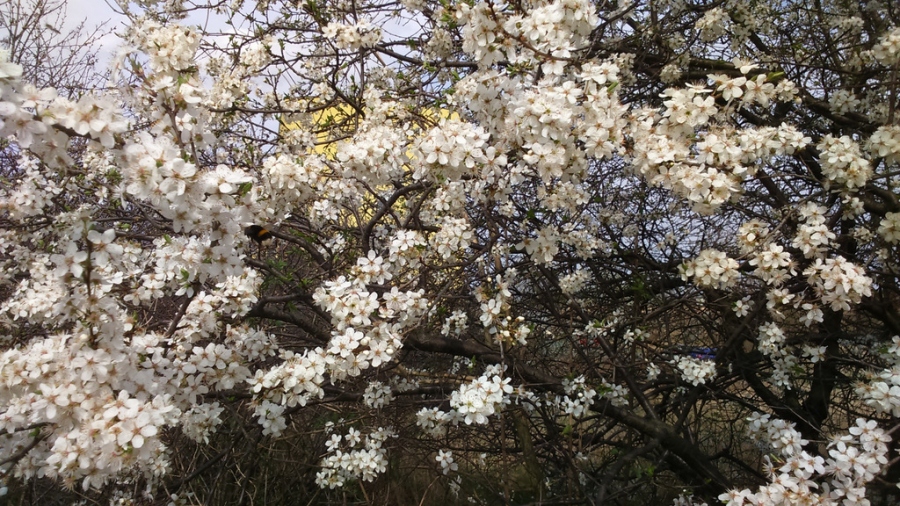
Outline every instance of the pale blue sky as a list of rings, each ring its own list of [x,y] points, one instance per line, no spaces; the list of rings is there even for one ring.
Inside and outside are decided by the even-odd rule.
[[[102,66],[107,66],[121,40],[111,32],[122,26],[125,18],[119,15],[103,0],[68,0],[66,21],[62,31],[72,30],[81,21],[86,21],[86,28],[88,32],[100,25],[104,21],[108,21],[104,29],[108,32],[99,42],[99,60]]]

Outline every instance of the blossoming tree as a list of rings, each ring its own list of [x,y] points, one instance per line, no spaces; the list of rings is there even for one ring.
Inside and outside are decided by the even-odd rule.
[[[236,1],[203,5],[180,1],[121,3],[128,17],[110,86],[67,98],[25,82],[20,65],[0,57],[0,130],[6,163],[0,181],[0,431],[0,481],[23,501],[54,485],[99,500],[139,504],[285,503],[342,497],[377,504],[447,500],[493,504],[555,500],[597,504],[895,504],[900,470],[891,438],[900,417],[900,199],[900,128],[897,124],[900,12],[890,2],[747,2],[619,1]],[[254,247],[243,230],[264,224],[273,239]],[[198,12],[217,21],[205,30],[191,25]]]

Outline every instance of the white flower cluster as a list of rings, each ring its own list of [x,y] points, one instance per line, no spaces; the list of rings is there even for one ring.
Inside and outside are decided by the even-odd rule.
[[[515,270],[508,270],[505,277],[499,274],[494,278],[493,286],[487,287],[482,286],[475,293],[477,302],[478,300],[482,312],[480,319],[482,325],[492,333],[496,333],[498,330],[497,326],[501,323],[503,315],[509,311],[509,305],[508,301],[512,295],[509,289],[509,283],[515,279]]]
[[[91,337],[85,332],[79,335],[57,334],[45,339],[34,340],[24,347],[7,350],[0,357],[0,399],[5,409],[0,415],[0,430],[8,434],[0,454],[0,458],[6,458],[27,447],[34,446],[27,460],[20,461],[15,473],[21,477],[48,476],[74,487],[79,480],[84,488],[99,487],[112,477],[130,467],[148,475],[165,474],[167,467],[166,448],[160,438],[161,429],[176,424],[181,414],[168,390],[170,384],[140,363],[146,351],[141,345],[155,345],[159,339],[138,339],[135,347],[128,347],[122,339],[105,339],[97,349],[88,346]],[[44,437],[37,441],[25,428],[37,425],[49,425]],[[121,337],[123,329],[115,320],[103,325],[103,333],[117,328]],[[70,341],[78,344],[72,347],[66,346]]]
[[[332,381],[359,376],[363,370],[373,367],[378,367],[392,360],[394,354],[402,345],[398,335],[390,329],[389,325],[382,325],[367,334],[349,327],[340,332],[334,331],[325,353],[325,359]]]
[[[287,426],[287,421],[284,416],[285,406],[273,403],[267,400],[265,400],[255,408],[255,415],[258,417],[259,423],[263,428],[262,435],[270,435],[279,436]]]
[[[835,234],[827,228],[826,217],[827,209],[812,202],[808,202],[800,208],[800,216],[802,221],[797,228],[797,233],[792,242],[792,246],[802,251],[806,258],[820,257],[825,253],[830,242],[836,238]]]
[[[730,18],[724,8],[717,7],[706,11],[702,17],[695,22],[695,29],[699,31],[701,40],[708,42],[716,40],[725,34],[728,26],[730,22]]]
[[[859,34],[865,26],[865,21],[861,18],[857,16],[842,16],[835,19],[831,22],[831,26],[843,32],[849,32],[855,34]]]
[[[505,127],[505,118],[510,112],[509,99],[521,86],[518,80],[514,80],[495,70],[485,69],[470,74],[456,84],[457,92],[450,97],[454,105],[467,108],[478,122],[491,132],[502,131]],[[484,167],[482,174],[485,180],[495,180],[503,175],[494,173],[496,169],[501,169],[507,165],[506,155],[494,153],[494,161]]]
[[[53,247],[58,253],[40,258],[20,288],[28,288],[30,302],[15,295],[7,300],[2,310],[51,328],[62,326],[72,331],[4,352],[0,361],[0,399],[4,408],[0,425],[12,435],[0,454],[1,459],[30,445],[35,446],[17,471],[25,478],[39,474],[55,478],[72,487],[79,479],[85,488],[102,486],[109,478],[128,469],[150,475],[165,474],[167,467],[166,449],[159,437],[162,428],[182,424],[186,435],[198,440],[206,439],[219,422],[220,407],[196,404],[198,396],[215,389],[230,390],[247,378],[250,373],[244,364],[250,354],[270,354],[271,348],[262,337],[244,349],[207,341],[204,346],[190,346],[193,341],[219,333],[218,315],[245,313],[255,299],[257,285],[253,271],[228,277],[211,262],[210,248],[194,240],[177,249],[192,272],[177,267],[183,259],[174,262],[162,247],[157,262],[162,283],[179,275],[183,281],[197,274],[197,265],[202,265],[203,279],[214,284],[213,293],[196,292],[170,338],[135,330],[134,321],[112,297],[114,286],[140,281],[145,264],[153,259],[133,244],[119,238],[115,230],[98,231],[84,208],[56,216],[55,226],[60,235]],[[23,427],[38,424],[48,426],[37,443]],[[125,296],[135,305],[156,296],[152,288],[146,298]],[[230,327],[227,339],[248,330],[244,327]],[[186,294],[192,287],[173,285]]]
[[[401,175],[405,164],[409,163],[407,140],[403,132],[383,119],[370,118],[363,122],[350,140],[340,142],[337,147],[336,159],[342,162],[342,169],[344,176],[355,178],[373,185],[389,184],[392,178],[396,178]]]
[[[770,322],[764,324],[759,327],[758,348],[761,353],[767,356],[778,355],[786,340],[784,333],[775,323]]]
[[[620,65],[612,61],[605,61],[600,63],[594,63],[588,62],[582,65],[580,75],[584,82],[584,91],[587,102],[585,110],[585,121],[578,132],[586,142],[585,147],[587,154],[598,159],[608,157],[619,150],[621,138],[620,132],[624,129],[626,108],[618,99]]]
[[[164,25],[153,20],[145,19],[142,26],[131,34],[139,46],[147,50],[151,58],[151,66],[154,72],[161,74],[174,74],[191,69],[197,65],[195,54],[200,44],[202,34],[195,28],[173,24]]]
[[[452,451],[448,450],[446,452],[443,450],[439,450],[438,454],[435,459],[441,466],[443,475],[446,475],[450,472],[454,472],[458,470],[458,464],[454,462],[454,459],[452,455]]]
[[[363,397],[363,402],[369,407],[375,409],[379,409],[393,402],[394,396],[390,386],[376,380],[370,382],[365,391]]]
[[[449,57],[453,49],[453,37],[449,31],[436,26],[432,32],[431,37],[427,42],[425,46],[424,51],[426,58],[431,61]]]
[[[225,410],[218,402],[197,404],[182,414],[181,421],[183,433],[196,442],[209,442],[209,435],[215,431],[216,427],[222,423],[220,416]]]
[[[706,359],[696,358],[689,356],[676,355],[673,359],[672,362],[679,371],[683,380],[695,386],[705,384],[715,378],[717,374],[715,361]]]
[[[469,383],[463,384],[451,394],[450,405],[456,412],[458,417],[468,425],[473,423],[480,424],[488,424],[488,417],[492,416],[510,402],[509,395],[513,392],[513,388],[510,384],[510,378],[503,378],[501,366],[488,366],[483,375]]]
[[[431,408],[424,407],[417,412],[417,425],[427,434],[434,436],[446,435],[449,423],[459,422],[454,417],[454,412],[444,412],[435,407]]]
[[[324,391],[320,386],[324,383],[327,364],[325,352],[321,347],[313,350],[306,350],[301,354],[295,354],[289,350],[282,353],[283,362],[267,371],[257,370],[254,376],[247,380],[251,387],[251,391],[258,394],[265,390],[265,395],[281,403],[292,407],[298,405],[304,406],[311,397],[324,397]]]
[[[862,156],[859,145],[848,136],[843,136],[836,138],[829,134],[824,137],[816,147],[820,152],[820,163],[823,175],[830,181],[841,187],[837,189],[845,189],[853,191],[863,187],[872,175],[872,169],[869,161]]]
[[[765,127],[757,129],[741,130],[739,139],[741,162],[749,164],[762,160],[766,160],[773,156],[790,155],[808,146],[811,142],[811,138],[807,137],[794,126],[784,123],[776,127]]]
[[[751,219],[740,226],[737,233],[737,240],[743,254],[747,254],[752,252],[763,245],[771,231],[767,225],[758,219]]]
[[[218,390],[231,390],[237,385],[246,382],[250,375],[250,371],[242,364],[243,360],[233,349],[217,343],[208,343],[205,347],[195,346],[188,351],[186,343],[176,348],[175,355],[172,365],[190,381],[196,383],[195,390],[192,395],[207,393],[209,387]]]
[[[362,48],[373,47],[381,41],[382,34],[380,28],[373,25],[364,19],[352,25],[331,22],[322,28],[322,32],[325,37],[334,41],[336,48],[356,51]]]
[[[532,330],[531,326],[524,323],[524,317],[520,316],[514,319],[510,315],[500,321],[497,326],[494,338],[498,341],[508,344],[516,343],[524,347],[527,343],[527,339]]]
[[[522,159],[534,169],[545,184],[549,184],[554,178],[564,178],[571,174],[577,174],[583,171],[585,164],[584,154],[572,144],[572,129],[573,115],[580,112],[573,106],[578,103],[583,91],[571,81],[567,81],[554,93],[541,93],[540,89],[530,89],[517,95],[510,104],[515,121],[517,140],[521,142],[523,151]],[[555,114],[547,114],[547,110],[559,111]]]
[[[9,209],[10,218],[21,220],[29,216],[37,216],[44,212],[45,207],[51,204],[54,197],[60,194],[62,190],[55,181],[49,179],[36,167],[37,160],[24,156],[19,159],[19,163],[25,173],[20,176],[20,185],[0,196],[0,208]]]
[[[472,188],[463,181],[447,181],[435,191],[434,199],[428,205],[439,214],[443,213],[454,215],[464,211],[467,197],[467,191]]]
[[[900,162],[900,126],[896,125],[886,125],[878,128],[875,133],[871,136],[866,144],[866,148],[874,157],[883,158],[888,162]]]
[[[662,95],[664,108],[661,112],[642,108],[633,113],[629,131],[635,141],[633,164],[644,177],[653,184],[664,187],[689,200],[697,212],[710,213],[725,202],[739,195],[745,178],[754,174],[759,163],[783,154],[790,154],[811,142],[792,126],[785,124],[775,127],[731,129],[708,124],[720,111],[715,101],[717,94],[728,100],[727,108],[757,103],[765,108],[774,100],[793,101],[797,92],[792,83],[782,79],[776,87],[763,73],[753,78],[710,75],[714,89],[692,86],[682,89],[667,88]],[[735,64],[745,75],[756,66],[737,59]]]
[[[795,91],[790,81],[781,81],[777,87],[767,81],[767,76],[763,74],[759,74],[755,78],[747,80],[742,100],[745,104],[756,103],[764,107],[768,107],[771,102],[776,99],[786,102],[790,102],[793,98]]]
[[[891,366],[874,374],[869,381],[859,384],[856,389],[856,394],[862,398],[868,406],[873,407],[878,413],[887,413],[896,417],[900,416],[900,336],[893,336],[892,344],[884,354]]]
[[[13,435],[5,450],[16,451],[29,443],[28,433],[20,427],[52,421],[53,428],[20,471],[25,478],[39,473],[58,478],[71,485],[80,479],[85,487],[100,487],[109,477],[131,467],[152,474],[165,473],[167,464],[164,447],[158,437],[161,428],[183,422],[187,436],[203,440],[217,424],[219,409],[212,406],[194,409],[198,396],[215,389],[232,389],[250,374],[243,364],[250,349],[238,350],[215,343],[190,347],[198,332],[217,327],[204,322],[194,307],[204,307],[210,299],[203,293],[198,294],[181,319],[182,325],[164,345],[159,334],[133,332],[132,321],[109,296],[113,277],[136,270],[129,262],[142,261],[129,245],[117,242],[113,233],[95,231],[88,221],[61,219],[60,226],[88,232],[82,236],[93,248],[81,256],[73,242],[55,259],[66,274],[50,276],[60,282],[71,274],[70,294],[60,294],[50,302],[60,307],[42,316],[63,323],[68,316],[68,304],[78,308],[80,320],[91,325],[88,329],[76,323],[71,334],[58,334],[49,339],[33,341],[26,346],[4,352],[0,360],[1,396],[5,409],[0,424]],[[90,268],[93,291],[89,298],[80,280],[88,261],[95,262]],[[41,269],[32,270],[31,276],[40,281]],[[224,284],[222,298],[227,301],[230,289]],[[231,328],[229,339],[241,329]]]
[[[789,252],[784,251],[783,247],[773,242],[768,244],[767,247],[755,253],[748,263],[755,267],[754,274],[770,285],[780,286],[788,279],[797,273],[793,268],[794,263]]]
[[[378,294],[367,290],[362,279],[356,277],[349,279],[340,275],[336,280],[326,282],[313,293],[313,300],[323,309],[331,314],[333,324],[338,331],[360,329],[372,329],[383,337],[392,337],[400,329],[415,322],[428,311],[428,307],[423,290],[402,292],[395,287],[381,296],[382,302],[379,302]],[[372,256],[360,260],[356,269],[364,277],[376,279],[389,279],[389,273],[384,271],[384,265],[380,257]],[[393,321],[399,328],[393,328],[387,321]],[[398,343],[391,342],[392,346],[399,347]],[[357,339],[357,335],[353,333],[352,338]]]
[[[758,350],[772,361],[773,371],[770,379],[774,385],[782,387],[788,390],[792,388],[792,372],[798,364],[799,359],[785,347],[786,338],[782,330],[774,323],[770,322],[759,326],[758,345]],[[807,327],[816,317],[820,322],[822,314],[818,307],[809,304],[803,309],[807,309]]]
[[[849,90],[837,90],[829,98],[829,107],[835,112],[839,114],[844,114],[850,112],[854,112],[858,110],[860,103],[859,99]]]
[[[347,481],[355,479],[371,482],[380,474],[387,470],[387,449],[383,445],[388,439],[395,436],[393,429],[380,427],[363,437],[360,431],[352,428],[343,436],[334,433],[326,444],[328,455],[322,459],[320,464],[321,470],[316,475],[316,482],[319,487],[332,489],[343,486]]]
[[[509,379],[502,376],[502,368],[498,365],[491,365],[486,368],[484,374],[468,383],[463,384],[451,394],[450,403],[452,408],[448,413],[436,408],[422,408],[417,414],[417,424],[426,433],[437,436],[446,434],[449,425],[458,425],[461,421],[467,425],[488,423],[488,417],[494,415],[510,402],[509,395],[514,391]]]
[[[588,324],[581,330],[576,330],[576,337],[583,335],[589,338],[600,338],[608,336],[616,330],[622,322],[623,318],[623,311],[619,308],[606,316],[602,321],[595,320]]]
[[[4,50],[0,55],[0,65],[3,69],[0,73],[0,102],[0,136],[11,136],[21,148],[30,150],[53,168],[63,168],[73,161],[67,150],[69,136],[55,126],[62,126],[77,134],[97,141],[107,148],[115,146],[115,136],[125,132],[128,126],[115,102],[109,97],[100,98],[90,94],[83,95],[76,103],[56,95],[55,89],[47,88],[39,90],[20,81],[22,67],[7,61],[8,55]],[[43,192],[39,187],[33,188],[31,192]]]
[[[697,285],[701,287],[725,289],[734,285],[740,276],[739,265],[736,260],[728,257],[726,253],[713,249],[702,250],[696,258],[685,262],[679,266],[682,279],[686,281],[690,279]]]
[[[871,294],[873,281],[862,268],[840,256],[826,258],[837,236],[829,227],[830,219],[827,208],[810,200],[797,208],[798,221],[795,234],[791,240],[791,246],[803,253],[804,257],[815,260],[801,273],[811,288],[801,292],[784,289],[786,282],[797,275],[797,263],[781,244],[775,242],[776,237],[762,221],[752,220],[740,226],[738,240],[742,253],[749,257],[748,265],[755,267],[754,274],[773,288],[767,292],[767,308],[776,320],[783,320],[789,315],[807,326],[823,321],[824,315],[821,305],[826,304],[836,311],[847,310]],[[797,359],[787,354],[773,351],[772,355],[777,369],[783,372],[785,376]],[[847,198],[847,206],[859,205],[859,199]],[[789,307],[798,310],[787,313],[784,309]],[[889,225],[885,225],[885,233],[890,234]]]
[[[439,224],[440,228],[438,232],[433,235],[429,241],[431,247],[443,260],[448,260],[459,254],[467,249],[475,237],[471,227],[465,218],[460,218],[444,217]]]
[[[50,262],[44,258],[35,260],[28,266],[32,279],[23,279],[17,286],[17,293],[11,297],[0,307],[0,311],[11,316],[15,321],[20,319],[33,322],[44,322],[63,311],[59,301],[64,301],[67,294],[65,286],[50,267]],[[77,266],[73,263],[73,267],[76,271],[82,268],[80,262]]]
[[[770,414],[755,412],[747,420],[749,425],[748,430],[750,437],[765,444],[768,448],[786,456],[798,455],[803,451],[803,447],[810,442],[802,438],[801,434],[794,428],[796,424],[779,419],[772,419]]]
[[[692,495],[681,494],[673,500],[672,506],[708,506],[708,504],[696,498]]]
[[[802,448],[809,443],[796,430],[793,423],[771,418],[768,414],[753,413],[748,420],[750,435],[781,455],[778,466],[765,456],[770,483],[759,487],[755,492],[748,489],[728,491],[718,497],[727,506],[736,506],[794,504],[815,504],[827,506],[867,505],[866,485],[882,472],[887,463],[888,443],[892,440],[874,421],[858,418],[845,435],[835,436],[829,444],[827,457],[810,454]]]
[[[880,63],[886,66],[894,66],[900,59],[900,27],[897,27],[880,39],[878,43],[873,46],[872,53],[876,60]]]
[[[790,305],[794,301],[795,308],[802,300],[796,294],[792,294],[789,289],[777,287],[770,290],[766,293],[766,306],[769,311],[771,316],[777,320],[781,320],[785,319],[785,315],[781,310]]]
[[[263,360],[271,356],[277,356],[279,347],[276,339],[274,335],[266,333],[258,329],[253,329],[245,324],[238,326],[234,326],[230,325],[226,326],[226,345],[229,346],[248,361],[254,361]]]
[[[822,258],[817,258],[815,262],[803,272],[811,286],[815,288],[823,303],[830,304],[833,311],[847,311],[851,309],[851,304],[859,304],[863,297],[871,296],[873,280],[865,274],[865,270],[841,256],[826,259],[823,263]]]
[[[487,2],[479,2],[471,6],[465,3],[460,4],[456,11],[456,16],[463,26],[463,50],[470,55],[484,67],[488,67],[504,58],[504,54],[497,38],[502,32],[491,4]]]
[[[611,383],[603,379],[598,393],[600,398],[608,399],[612,405],[618,407],[628,406],[630,403],[628,399],[628,392],[626,387],[617,384]]]
[[[632,344],[636,341],[641,341],[645,338],[646,334],[641,328],[637,328],[633,329],[629,329],[623,334],[622,338],[624,342],[628,344]]]
[[[212,222],[221,224],[226,228],[215,235],[221,243],[215,252],[217,268],[221,268],[220,262],[226,262],[230,266],[241,265],[240,258],[229,261],[229,257],[237,256],[234,237],[240,236],[241,224],[251,222],[252,218],[246,207],[236,205],[235,196],[243,185],[252,182],[252,177],[242,170],[219,164],[214,170],[200,172],[194,164],[185,160],[179,147],[170,138],[162,136],[155,137],[145,131],[124,148],[127,164],[124,173],[127,193],[139,199],[147,199],[165,217],[171,220],[174,232],[189,233],[207,230]]]
[[[574,215],[578,213],[579,208],[590,201],[590,193],[588,188],[584,185],[574,183],[570,181],[561,181],[552,188],[538,187],[537,196],[547,208],[555,211],[562,210]]]
[[[865,204],[859,197],[851,194],[846,194],[842,196],[842,204],[845,206],[842,210],[844,219],[852,220],[863,215],[865,211]],[[859,228],[854,231],[854,233],[869,233],[869,229]],[[869,238],[863,240],[863,242],[868,242],[872,239],[871,235]]]
[[[534,392],[525,388],[523,385],[518,385],[515,390],[515,401],[516,405],[521,406],[528,413],[533,413],[535,409],[543,406],[546,396],[540,396]]]
[[[711,117],[715,115],[718,110],[715,104],[715,99],[712,95],[710,89],[699,87],[691,87],[686,89],[674,88],[667,88],[661,95],[665,109],[662,116],[668,119],[671,125],[690,127],[706,125]]]
[[[272,209],[277,209],[282,218],[293,211],[295,207],[317,196],[316,191],[322,173],[317,172],[315,164],[299,163],[291,156],[284,154],[280,154],[263,160],[262,170],[265,174],[266,192],[270,200],[268,207]]]
[[[164,25],[146,18],[138,28],[129,33],[130,42],[149,56],[153,73],[146,75],[142,86],[133,90],[134,96],[130,105],[147,118],[151,125],[149,134],[158,138],[167,138],[178,141],[182,145],[192,143],[196,148],[207,147],[215,142],[215,137],[207,126],[210,114],[206,107],[209,95],[204,87],[199,74],[196,53],[199,47],[202,33],[196,28],[171,24]],[[224,87],[216,85],[214,89],[224,91]]]
[[[499,181],[515,186],[525,174],[536,174],[548,189],[557,180],[564,182],[583,173],[587,167],[587,155],[605,157],[619,150],[622,140],[621,129],[624,125],[625,107],[619,102],[614,82],[619,69],[609,61],[600,64],[588,63],[582,66],[580,75],[564,81],[555,79],[543,85],[532,84],[519,78],[487,70],[471,75],[462,81],[454,100],[474,113],[491,137],[494,147],[509,143],[521,146],[523,152],[521,160],[525,162],[514,167],[512,172],[504,169],[507,163],[505,155],[490,155],[490,147],[480,173],[490,182]],[[564,202],[555,191],[545,191],[539,198],[548,200],[548,208]],[[557,186],[577,200],[565,205],[572,206],[580,198],[564,186]],[[584,145],[574,142],[577,138],[584,139]]]
[[[393,276],[390,270],[388,270],[389,265],[385,263],[383,258],[371,249],[365,257],[362,256],[357,258],[356,266],[351,270],[351,274],[362,284],[383,284],[387,281],[391,280]]]
[[[558,56],[568,56],[567,52],[581,45],[586,37],[596,25],[598,18],[596,10],[591,3],[580,0],[558,0],[535,8],[526,16],[512,16],[505,22],[504,27],[512,37],[522,36],[531,43],[534,48]]]
[[[243,48],[240,55],[240,62],[243,66],[247,67],[250,72],[258,72],[268,64],[271,60],[270,48],[277,47],[277,41],[271,36],[264,41],[256,41]]]
[[[517,249],[523,250],[530,255],[533,261],[538,264],[547,264],[551,262],[559,251],[558,243],[561,237],[555,226],[549,225],[537,231],[537,238],[527,238],[516,245]]]
[[[489,136],[481,126],[451,118],[441,120],[438,125],[427,132],[414,147],[416,157],[424,162],[414,176],[418,179],[457,181],[467,175],[473,174],[475,167],[489,162],[484,150]]]
[[[417,379],[404,376],[395,375],[391,379],[390,383],[394,391],[401,392],[407,392],[416,389],[420,387],[420,383]]]
[[[149,66],[134,57],[130,85],[104,97],[85,94],[76,103],[19,83],[22,69],[0,52],[0,134],[23,152],[21,177],[4,186],[0,208],[14,222],[41,216],[39,227],[15,225],[25,239],[3,232],[0,247],[5,279],[17,283],[0,310],[38,337],[3,352],[0,362],[0,425],[6,432],[0,463],[28,448],[15,472],[97,487],[119,472],[152,478],[168,467],[160,433],[178,425],[194,441],[206,441],[222,422],[223,406],[205,401],[208,393],[248,387],[254,394],[252,409],[266,435],[278,436],[287,429],[286,412],[324,394],[323,383],[359,376],[394,359],[405,334],[432,314],[424,290],[410,291],[426,262],[444,286],[477,290],[471,275],[486,264],[468,264],[471,244],[497,238],[498,264],[523,249],[534,263],[551,265],[562,251],[591,259],[604,243],[593,237],[594,162],[615,154],[653,184],[669,189],[704,213],[741,197],[745,181],[785,185],[784,177],[756,179],[765,163],[774,167],[811,141],[791,125],[751,128],[731,117],[741,108],[764,117],[771,102],[796,100],[798,89],[776,71],[769,75],[750,62],[735,61],[742,76],[709,76],[712,84],[665,90],[658,110],[620,103],[618,88],[634,77],[629,68],[634,55],[578,64],[599,22],[596,1],[552,0],[508,6],[480,0],[444,5],[425,15],[446,27],[422,38],[425,54],[450,55],[456,32],[445,17],[457,15],[464,48],[479,68],[457,83],[453,110],[425,131],[415,124],[435,118],[408,103],[380,98],[402,80],[395,64],[372,75],[348,75],[370,84],[362,100],[365,118],[334,155],[313,153],[317,129],[283,133],[293,141],[266,145],[261,171],[214,164],[247,159],[240,153],[253,143],[241,119],[256,111],[315,109],[335,97],[325,65],[309,63],[296,90],[315,80],[310,98],[289,99],[255,88],[255,78],[281,47],[274,35],[234,48],[230,56],[210,60],[212,91],[199,73],[201,30],[147,21],[131,30],[130,41],[148,54]],[[280,350],[272,335],[228,322],[242,318],[255,306],[262,278],[244,264],[242,226],[287,219],[292,214],[308,219],[310,240],[340,267],[351,252],[365,253],[315,291],[314,302],[330,315],[334,329],[322,347],[295,352]],[[793,238],[793,216],[766,215],[741,227],[738,247],[768,289],[768,306],[773,315],[792,302],[806,325],[824,320],[818,302],[845,311],[871,293],[873,282],[861,267],[841,257],[825,258],[835,239],[823,207],[803,205]],[[729,500],[744,502],[791,496],[818,490],[834,502],[850,501],[881,467],[886,436],[869,421],[858,421],[848,438],[832,443],[829,462],[797,457],[766,490]],[[437,434],[449,424],[485,424],[509,402],[514,389],[496,365],[452,393],[450,414],[431,408],[418,413],[421,427]],[[380,430],[365,437],[354,430],[331,438],[318,484],[335,488],[351,477],[370,481],[388,465],[382,446],[390,432]],[[846,196],[866,185],[873,170],[853,138],[826,136],[818,146],[824,179],[844,193],[845,217],[873,224],[860,198]],[[513,278],[512,270],[476,291],[481,324],[500,341],[525,343],[531,328],[509,314]],[[737,262],[722,251],[707,249],[680,267],[682,278],[705,288],[732,289],[740,278]],[[570,417],[582,417],[600,397],[617,406],[628,405],[626,388],[601,380],[595,391],[582,376],[568,382],[553,406]],[[719,40],[730,29],[737,40],[749,35],[756,11],[732,0],[705,12],[695,26],[704,41]],[[324,25],[320,32],[342,50],[360,51],[380,43],[381,28],[357,19]],[[774,384],[787,386],[797,360],[785,350],[785,334],[773,323],[760,327],[759,348],[775,364]],[[520,210],[538,210],[543,223],[513,240],[513,227],[489,235],[477,215],[495,206],[505,218],[520,218]],[[896,414],[900,389],[893,368],[878,374],[861,394],[874,409]],[[769,445],[790,457],[802,455],[803,440],[787,423],[756,417]],[[186,302],[165,336],[148,331],[137,321],[173,294]],[[346,223],[356,207],[356,221],[414,179],[360,246]],[[900,156],[900,129],[882,126],[869,140],[866,151],[893,164]],[[416,381],[392,379],[395,383],[370,382],[362,397],[367,406],[381,408]],[[698,386],[716,377],[715,362],[676,356],[675,364],[684,380]],[[876,44],[871,53],[882,64],[897,65],[900,31],[895,29]],[[90,219],[112,200],[120,211],[148,218],[135,225]],[[85,208],[51,214],[69,192],[96,183]],[[786,282],[796,274],[788,244],[812,264],[803,273],[812,289],[800,292]],[[873,98],[840,90],[831,95],[832,110],[844,113]],[[900,213],[886,213],[877,231],[889,243],[900,242]],[[559,280],[563,293],[576,294],[591,280],[587,270],[579,269]],[[76,165],[66,150],[71,132],[92,144],[83,164]],[[673,40],[669,48],[686,55],[663,68],[664,79],[678,79],[689,55],[682,40]],[[619,322],[614,317],[575,334],[596,343]],[[468,318],[459,310],[443,321],[442,334],[462,334]],[[126,241],[147,229],[171,234],[150,244]],[[436,458],[445,474],[457,469],[451,452],[441,450]],[[624,241],[640,244],[642,227],[622,224]],[[838,30],[857,31],[862,20],[835,18]],[[448,68],[438,65],[433,92],[450,81]],[[540,401],[522,388],[517,397],[527,407]],[[642,336],[629,328],[621,341],[628,347]],[[813,362],[824,358],[825,349],[803,348]],[[736,313],[747,315],[749,297],[736,304]],[[351,82],[338,65],[334,82]],[[208,111],[238,105],[240,114]],[[219,144],[211,132],[235,133]],[[801,482],[815,474],[825,488]],[[421,189],[421,214],[410,204]],[[408,0],[401,3],[422,10],[426,3]],[[647,376],[657,377],[660,368],[650,363]],[[310,62],[326,60],[320,46]],[[252,374],[250,361],[266,366]]]
[[[537,6],[527,13],[510,15],[486,2],[479,2],[471,6],[467,3],[459,4],[456,11],[457,18],[463,26],[463,50],[474,56],[481,66],[487,67],[504,58],[514,64],[542,64],[542,71],[551,75],[562,73],[565,58],[569,58],[575,49],[584,45],[587,37],[598,22],[597,11],[591,3],[580,0],[558,0]],[[550,55],[560,60],[547,60],[538,58],[538,52]],[[509,37],[502,36],[509,33]]]
[[[8,80],[17,79],[21,77],[23,70],[21,65],[9,61],[9,52],[4,49],[0,49],[0,80]]]
[[[670,84],[676,83],[680,79],[683,74],[682,70],[677,63],[669,63],[662,68],[660,72],[660,79],[663,83]]]
[[[739,99],[743,96],[745,87],[747,83],[747,78],[743,76],[732,78],[727,75],[721,74],[713,74],[708,76],[715,88],[715,92],[720,94],[725,101],[730,103],[733,99]]]
[[[464,310],[458,310],[453,312],[450,316],[446,318],[443,325],[442,324],[441,334],[445,336],[449,336],[452,334],[458,337],[468,326],[468,317]]]
[[[889,212],[885,214],[885,218],[881,220],[877,231],[880,236],[889,243],[900,243],[900,212]]]
[[[562,383],[566,395],[561,398],[557,398],[557,401],[561,407],[564,413],[577,418],[585,415],[593,404],[598,395],[595,389],[588,387],[584,376],[580,376],[570,380],[565,378]],[[609,390],[616,394],[621,393],[614,389]]]
[[[753,308],[753,303],[750,296],[746,296],[739,300],[735,301],[733,308],[733,310],[739,318],[747,316]]]
[[[403,267],[415,268],[420,264],[422,251],[424,250],[427,243],[424,237],[420,232],[411,230],[398,230],[390,239],[388,247],[389,254],[388,259],[390,263],[398,268]]]
[[[567,295],[573,295],[581,291],[591,278],[591,274],[589,270],[580,268],[573,272],[565,275],[559,279],[559,285],[562,292]]]

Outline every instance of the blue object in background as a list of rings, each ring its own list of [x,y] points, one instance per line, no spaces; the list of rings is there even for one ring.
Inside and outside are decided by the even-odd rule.
[[[688,349],[688,355],[693,358],[707,360],[715,360],[716,356],[717,348],[705,347],[696,347]]]

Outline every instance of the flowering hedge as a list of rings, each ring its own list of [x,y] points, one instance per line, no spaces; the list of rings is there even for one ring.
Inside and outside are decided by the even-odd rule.
[[[206,31],[191,25],[183,2],[145,2],[129,15],[108,87],[64,96],[28,81],[21,65],[0,54],[0,133],[6,136],[0,186],[0,411],[2,491],[22,497],[35,481],[73,488],[98,500],[223,503],[285,494],[265,473],[293,473],[306,493],[392,504],[391,485],[412,474],[440,481],[415,492],[490,504],[546,498],[624,504],[628,496],[650,504],[894,504],[899,470],[892,438],[900,412],[900,199],[900,129],[897,124],[900,11],[880,4],[728,1],[707,5],[676,1],[495,3],[489,1],[236,2],[205,7],[227,30]],[[267,227],[273,238],[255,246],[242,231],[253,224]],[[223,490],[211,468],[235,478]]]

